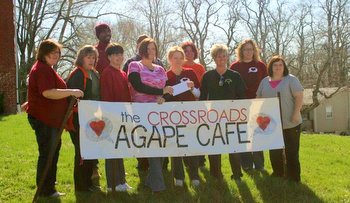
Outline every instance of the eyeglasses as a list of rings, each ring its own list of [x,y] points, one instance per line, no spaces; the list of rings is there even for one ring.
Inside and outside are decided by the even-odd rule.
[[[219,85],[219,86],[223,86],[224,84],[224,79],[226,79],[222,76],[220,76]]]
[[[252,48],[243,48],[243,51],[248,52],[254,51],[254,49]]]

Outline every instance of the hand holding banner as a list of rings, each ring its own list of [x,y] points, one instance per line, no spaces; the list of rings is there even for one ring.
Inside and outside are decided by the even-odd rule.
[[[284,148],[278,98],[265,98],[267,99],[203,101],[183,102],[167,102],[161,105],[153,103],[130,103],[86,101],[79,102],[79,112],[81,152],[83,159],[111,158],[140,157],[192,156],[206,154],[213,154],[234,153]]]

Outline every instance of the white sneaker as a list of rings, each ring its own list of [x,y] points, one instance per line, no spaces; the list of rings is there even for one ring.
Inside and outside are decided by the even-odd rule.
[[[191,183],[193,187],[198,187],[200,185],[200,181],[198,180],[192,180]]]
[[[175,179],[175,186],[182,187],[183,187],[183,180]]]
[[[57,191],[55,192],[54,193],[50,195],[50,197],[55,198],[57,198],[61,196],[65,196],[66,194],[67,193],[62,193]]]
[[[133,188],[126,183],[123,184],[126,189],[129,190]]]
[[[107,188],[107,193],[112,193],[113,191],[113,189],[108,187]]]
[[[120,184],[115,187],[115,191],[120,192],[127,192],[125,191],[129,190],[133,188],[131,187],[126,183],[124,184]]]

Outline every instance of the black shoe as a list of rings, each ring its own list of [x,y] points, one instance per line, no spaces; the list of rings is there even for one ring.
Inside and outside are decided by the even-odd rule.
[[[263,168],[257,168],[259,169],[255,169],[262,174],[267,175],[268,175],[268,172]]]
[[[236,177],[233,175],[231,175],[231,180],[233,180],[237,183],[241,183],[242,182],[241,177]]]
[[[91,192],[101,192],[102,191],[100,186],[93,185],[91,186],[87,189]]]

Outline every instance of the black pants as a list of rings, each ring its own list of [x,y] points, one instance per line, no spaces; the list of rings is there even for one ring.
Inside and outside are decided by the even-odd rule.
[[[93,165],[94,167],[94,160],[83,160],[81,159],[80,148],[79,133],[79,129],[78,132],[72,132],[74,131],[69,132],[70,134],[71,139],[74,145],[75,150],[74,167],[74,179],[75,191],[89,191],[89,189],[92,185],[92,178],[91,180]]]
[[[253,169],[253,167],[258,170],[264,169],[264,156],[263,151],[258,151],[254,152],[248,152],[240,153],[241,163],[243,169],[248,170]]]
[[[191,180],[199,180],[198,168],[199,162],[199,156],[191,156],[187,157],[174,157],[170,158],[173,159],[174,166],[172,166],[174,170],[174,175],[175,179],[182,180],[184,180],[185,176],[185,174],[183,164],[186,160],[187,165],[188,163],[189,172],[189,176]]]
[[[36,136],[36,140],[38,145],[39,155],[37,164],[36,185],[39,186],[40,181],[43,177],[44,170],[48,161],[50,151],[53,149],[58,135],[58,129],[50,127],[46,125],[32,116],[28,114],[28,120],[32,128],[35,132]],[[59,155],[59,151],[61,147],[61,140],[59,140],[57,147],[54,152],[52,163],[44,180],[42,187],[39,192],[39,196],[48,196],[56,192],[55,185],[57,170],[57,164]]]
[[[300,129],[301,125],[296,126],[296,127],[283,130],[283,135],[285,146],[285,159],[283,155],[283,149],[270,150],[270,158],[273,171],[272,175],[281,177],[285,176],[287,179],[295,181],[300,183],[300,174],[301,172],[299,158],[300,133]],[[284,159],[286,163],[284,166]]]
[[[208,155],[209,159],[210,169],[210,174],[216,178],[217,178],[221,179],[223,175],[222,176],[221,165],[221,154],[217,155]],[[237,153],[231,153],[233,154],[229,154],[229,159],[231,167],[232,173],[233,173],[232,176],[234,178],[238,178],[242,176],[243,175],[241,169],[240,159],[240,155]]]

